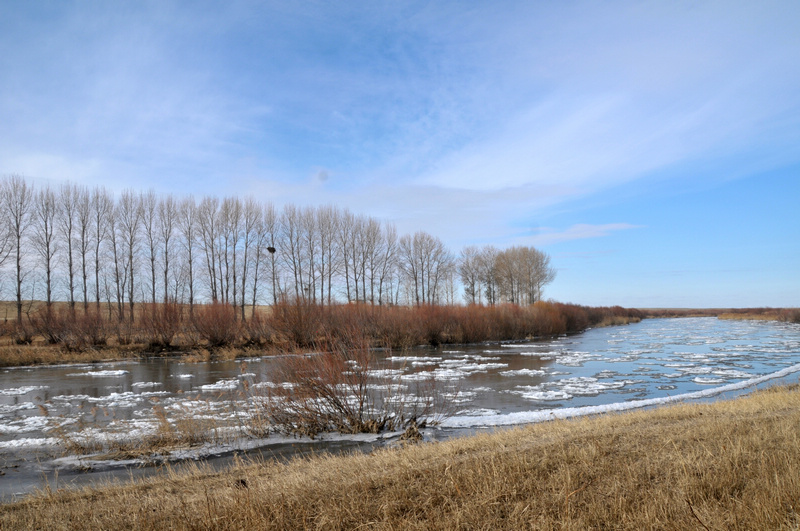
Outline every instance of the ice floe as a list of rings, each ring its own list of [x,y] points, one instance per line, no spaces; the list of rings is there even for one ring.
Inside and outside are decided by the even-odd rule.
[[[116,377],[123,376],[130,373],[126,370],[101,370],[97,371],[91,371],[80,373],[70,373],[66,376],[75,377],[85,376],[96,377]]]
[[[22,396],[32,392],[41,390],[45,390],[49,388],[48,386],[26,386],[22,387],[14,388],[9,388],[0,390],[0,395],[7,396]]]

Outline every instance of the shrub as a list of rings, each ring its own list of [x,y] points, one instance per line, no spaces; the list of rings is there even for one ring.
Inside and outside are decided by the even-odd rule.
[[[43,337],[48,344],[58,344],[63,342],[65,336],[68,332],[70,316],[64,311],[60,311],[50,307],[44,307],[36,312],[30,319],[34,333]]]
[[[244,323],[242,329],[244,336],[245,344],[254,346],[265,345],[274,341],[275,332],[271,325],[270,320],[256,311],[249,320]]]
[[[424,343],[420,316],[413,308],[399,307],[384,307],[379,310],[375,324],[375,339],[381,345],[389,348],[406,350]]]
[[[34,336],[34,329],[32,325],[23,321],[15,324],[13,335],[14,343],[18,345],[29,345],[32,343]]]
[[[409,399],[399,393],[401,387],[386,377],[376,376],[373,370],[377,361],[366,337],[352,329],[339,332],[336,337],[328,337],[318,345],[319,352],[307,355],[291,355],[280,359],[274,378],[286,384],[270,387],[264,405],[264,416],[274,428],[285,433],[314,436],[322,432],[334,431],[342,433],[373,433],[398,429],[409,423],[425,422],[434,419],[437,407],[444,403],[433,381],[418,385],[416,398]]]
[[[183,310],[182,306],[174,302],[156,304],[144,304],[141,312],[140,323],[142,333],[148,346],[153,347],[169,348],[173,340],[184,329],[183,314]]]
[[[800,323],[800,309],[785,309],[780,311],[779,318],[782,321],[796,323]]]
[[[68,350],[77,351],[83,351],[91,347],[101,346],[106,344],[108,335],[106,323],[98,311],[91,309],[84,311],[74,311],[64,315],[64,333],[62,337],[62,343]]]
[[[193,328],[201,339],[207,341],[210,347],[215,348],[234,344],[240,338],[240,327],[237,318],[236,308],[229,304],[216,302],[211,304],[195,306],[192,321]]]
[[[486,341],[491,338],[491,326],[490,321],[491,315],[485,308],[474,305],[469,305],[460,312],[458,321],[461,328],[461,342],[474,343]]]
[[[315,345],[324,330],[323,315],[322,307],[314,303],[298,299],[290,302],[284,299],[274,306],[270,320],[270,324],[277,334],[292,347],[306,348]]]

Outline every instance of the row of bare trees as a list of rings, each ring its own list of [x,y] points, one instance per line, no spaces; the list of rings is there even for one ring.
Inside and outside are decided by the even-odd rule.
[[[457,281],[460,277],[467,302],[492,304],[503,301],[529,305],[541,298],[542,287],[554,278],[548,255],[530,247],[515,247],[502,252],[492,247],[463,249],[460,258],[453,255],[440,239],[424,231],[398,237],[395,226],[333,206],[276,208],[273,204],[235,197],[199,199],[127,190],[115,197],[103,187],[89,188],[71,183],[35,187],[19,175],[0,179],[0,268],[4,285],[12,278],[18,319],[22,318],[23,300],[43,299],[49,308],[55,299],[68,301],[70,308],[95,306],[99,311],[102,303],[120,319],[134,315],[134,303],[174,301],[189,304],[190,312],[196,302],[222,302],[236,307],[244,319],[246,307],[286,298],[317,304],[330,304],[343,301],[375,304],[454,304]]]
[[[502,302],[529,305],[541,300],[544,286],[553,281],[557,272],[550,262],[550,256],[534,247],[515,246],[502,251],[493,246],[488,245],[481,248],[474,246],[467,246],[461,252],[459,263],[459,271],[465,298],[469,303],[476,304],[484,303],[492,305]]]

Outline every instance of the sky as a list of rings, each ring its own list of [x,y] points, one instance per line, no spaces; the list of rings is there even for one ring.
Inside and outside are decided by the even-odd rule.
[[[178,195],[249,196],[278,205],[336,205],[395,224],[402,235],[422,229],[442,239],[456,255],[464,245],[533,245],[549,254],[558,274],[544,296],[564,302],[637,307],[800,307],[800,3],[795,1],[477,2],[353,2],[7,0],[0,3],[0,175],[21,175],[35,183],[102,185],[115,192],[130,188]]]

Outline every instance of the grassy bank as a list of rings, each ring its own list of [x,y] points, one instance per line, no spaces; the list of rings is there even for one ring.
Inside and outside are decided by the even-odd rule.
[[[800,323],[800,308],[775,308],[763,307],[761,308],[716,308],[694,309],[659,308],[639,309],[645,318],[671,318],[694,317],[716,317],[720,319],[735,320],[756,320]]]
[[[73,492],[50,492],[0,508],[0,527],[7,529],[353,529],[358,527],[385,529],[421,528],[426,529],[591,529],[796,529],[800,524],[800,389],[796,386],[771,389],[735,400],[706,404],[693,404],[568,421],[556,421],[498,433],[349,457],[319,457],[278,464],[239,465],[221,474],[198,468],[191,472],[119,486]]]

